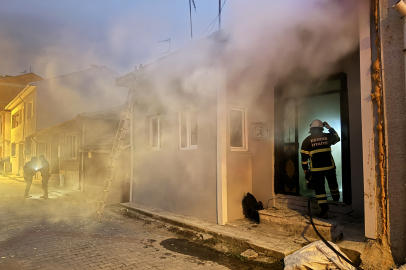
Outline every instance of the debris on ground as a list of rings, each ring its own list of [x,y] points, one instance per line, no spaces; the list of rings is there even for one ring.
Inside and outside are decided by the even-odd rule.
[[[360,267],[365,270],[380,269],[391,269],[396,268],[391,251],[390,252],[390,247],[386,239],[383,239],[379,241],[373,240],[368,240],[365,250],[361,255],[361,259],[362,263]]]
[[[258,253],[251,249],[247,249],[247,250],[243,252],[240,254],[241,256],[246,258],[249,259],[253,259],[257,257],[258,257]]]
[[[340,257],[333,251],[323,243],[323,241],[319,240],[308,245],[290,255],[286,256],[284,260],[285,270],[303,270],[310,269],[319,270],[332,269],[351,270],[355,270],[356,268],[352,266]],[[331,242],[328,242],[331,246],[341,253],[344,257],[348,258],[345,254],[341,252],[338,246]]]
[[[212,235],[203,233],[200,233],[199,235],[203,241],[206,241],[212,239],[213,237]]]

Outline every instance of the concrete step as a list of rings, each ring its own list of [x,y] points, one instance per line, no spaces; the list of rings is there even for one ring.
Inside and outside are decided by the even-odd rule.
[[[276,202],[276,208],[291,209],[296,210],[302,213],[308,213],[308,205],[307,198],[302,197],[298,196],[284,195],[279,195],[275,202]],[[353,211],[352,205],[346,205],[342,202],[334,202],[328,198],[329,207],[331,212],[339,214],[346,214]],[[316,200],[312,199],[311,203],[311,207],[312,211],[316,213],[320,210]],[[361,216],[363,216],[363,213],[357,213]]]
[[[268,227],[277,231],[289,233],[306,238],[319,239],[311,224],[309,217],[297,211],[289,209],[271,209],[259,210],[260,223]],[[325,219],[317,219],[313,218],[313,221],[318,231],[326,240],[331,241],[335,240],[346,228],[340,222],[333,219],[323,220]]]

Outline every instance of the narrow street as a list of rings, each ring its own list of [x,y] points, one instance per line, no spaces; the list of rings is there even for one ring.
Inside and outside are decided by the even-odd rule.
[[[49,200],[41,200],[42,190],[38,185],[33,185],[30,192],[31,198],[27,199],[22,198],[25,183],[0,176],[0,269],[14,270],[21,269],[244,269],[248,270],[273,269],[282,269],[282,266],[260,266],[221,254],[201,245],[189,242],[176,233],[170,225],[133,214],[126,214],[127,210],[118,205],[110,206],[105,210],[105,215],[100,223],[93,222],[94,206],[90,203],[84,204],[74,198],[52,189]]]

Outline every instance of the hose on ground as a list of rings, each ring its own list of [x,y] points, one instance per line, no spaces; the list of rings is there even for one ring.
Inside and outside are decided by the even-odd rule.
[[[318,231],[315,226],[312,218],[310,206],[311,198],[308,198],[308,212],[310,220],[311,223],[314,230],[318,236],[323,242],[323,243],[340,257],[348,263],[354,267],[359,270],[363,270],[363,269],[356,265],[344,256],[338,251],[328,243],[329,242],[325,240]]]

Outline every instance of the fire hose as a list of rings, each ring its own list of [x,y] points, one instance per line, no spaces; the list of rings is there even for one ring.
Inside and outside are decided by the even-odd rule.
[[[348,263],[354,267],[359,270],[364,270],[358,266],[357,266],[347,258],[344,256],[327,242],[321,235],[316,228],[313,221],[310,208],[310,203],[311,199],[309,196],[308,201],[308,210],[310,221],[314,230],[318,236],[327,247],[329,248],[340,257]]]

